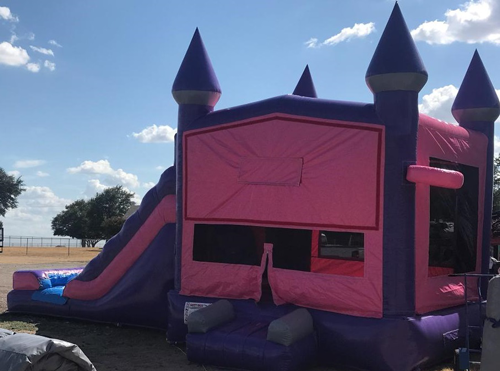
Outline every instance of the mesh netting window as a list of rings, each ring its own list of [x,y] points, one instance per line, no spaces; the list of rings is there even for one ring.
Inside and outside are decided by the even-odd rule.
[[[476,266],[478,222],[478,208],[479,172],[478,168],[435,158],[430,158],[430,166],[438,168],[458,171],[464,175],[464,184],[460,189],[456,190],[430,186],[429,256],[429,276],[445,275],[452,273],[461,273],[474,271]]]

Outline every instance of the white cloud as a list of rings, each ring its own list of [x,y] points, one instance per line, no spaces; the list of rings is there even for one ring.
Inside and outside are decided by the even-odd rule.
[[[337,34],[327,39],[321,43],[318,43],[318,38],[312,38],[308,40],[305,44],[308,48],[315,48],[320,47],[326,45],[333,45],[356,38],[361,38],[365,37],[375,31],[375,26],[373,22],[368,23],[357,23],[352,27],[348,27],[343,29]]]
[[[361,38],[366,36],[375,31],[374,22],[364,24],[360,24],[356,23],[352,28],[346,28],[342,29],[340,33],[331,37],[323,42],[323,44],[328,45],[334,45],[344,41],[348,41],[353,38]]]
[[[62,48],[62,44],[61,46],[57,41],[53,40],[49,40],[48,43],[55,46]]]
[[[37,171],[36,174],[38,177],[48,177],[50,174],[47,173],[42,171]]]
[[[165,168],[165,167],[161,165],[159,165],[154,169],[159,170],[164,170]]]
[[[7,174],[10,175],[14,176],[14,177],[18,178],[21,174],[19,171],[15,170],[11,171],[8,171]]]
[[[84,161],[77,167],[68,168],[67,171],[72,174],[82,174],[103,176],[102,181],[107,186],[112,186],[121,185],[133,188],[139,188],[140,183],[136,175],[128,173],[121,169],[114,170],[107,160],[100,160],[96,162],[90,161]]]
[[[453,85],[448,85],[440,88],[433,89],[431,93],[423,96],[421,105],[419,103],[419,112],[423,113],[441,120],[452,123],[456,123],[456,122],[451,112],[452,105],[458,92],[458,88]],[[500,89],[495,91],[500,99]]]
[[[54,56],[54,52],[50,49],[48,49],[40,47],[30,46],[30,48],[34,51],[45,55],[49,55]]]
[[[140,205],[142,201],[142,197],[141,197],[136,193],[134,193],[134,196],[132,198],[132,202],[134,202],[134,204],[139,205]]]
[[[145,182],[147,183],[143,183],[142,186],[144,188],[149,189],[153,188],[156,184],[157,183],[151,182]]]
[[[452,10],[448,9],[444,15],[446,20],[439,20],[427,21],[423,23],[411,32],[414,39],[424,41],[430,44],[449,44],[454,42],[477,43],[483,43],[485,42],[500,45],[500,24],[498,20],[500,17],[500,2],[497,0],[470,0],[461,5],[460,8]]]
[[[2,42],[0,45],[0,64],[3,64],[11,66],[16,66],[16,67],[25,65],[29,60],[30,58],[26,50],[20,47],[13,46],[10,42]]]
[[[137,139],[142,143],[154,143],[173,142],[175,134],[176,134],[177,130],[167,125],[161,126],[152,125],[144,129],[139,133],[132,133],[133,137]]]
[[[433,89],[431,93],[423,96],[422,99],[422,104],[419,104],[419,112],[423,113],[446,122],[457,124],[451,112],[452,105],[458,92],[458,88],[453,85],[450,85],[439,88]],[[496,136],[494,138],[494,148],[495,158],[500,152],[500,138]],[[495,91],[500,99],[500,89]]]
[[[307,47],[308,48],[314,48],[318,47],[318,39],[316,38],[310,38],[309,40],[304,43]]]
[[[44,160],[19,160],[14,163],[14,167],[17,168],[27,168],[36,167],[44,164],[47,162]]]
[[[27,62],[26,67],[30,72],[36,73],[39,72],[40,68],[40,65],[37,63],[28,63]]]
[[[35,34],[32,32],[30,32],[22,36],[18,36],[14,31],[15,30],[11,30],[11,34],[10,43],[13,44],[19,40],[21,40],[26,39],[31,41],[35,39]]]
[[[100,183],[99,179],[90,179],[88,181],[86,189],[84,193],[88,198],[94,197],[96,193],[100,193],[106,189],[112,187]]]
[[[18,39],[19,41],[19,37],[13,32],[12,32],[10,40],[10,44],[14,44]]]
[[[431,93],[423,96],[422,99],[422,104],[419,104],[419,112],[426,114],[446,122],[455,123],[455,120],[451,112],[451,108],[459,89],[452,85],[448,85],[440,88],[433,89]]]
[[[500,139],[499,137],[495,135],[494,138],[494,155],[496,159],[500,153]]]
[[[19,20],[19,18],[18,17],[13,15],[8,7],[0,7],[0,18],[1,18],[8,21],[14,22],[18,22]]]
[[[54,71],[56,67],[55,63],[51,62],[47,60],[45,60],[44,63],[44,67],[45,67],[51,71]]]
[[[71,203],[71,200],[66,199],[56,196],[50,188],[37,186],[27,186],[25,191],[18,198],[18,208],[8,211],[3,221],[6,235],[29,236],[52,236],[51,221],[54,216],[64,209],[65,205]]]

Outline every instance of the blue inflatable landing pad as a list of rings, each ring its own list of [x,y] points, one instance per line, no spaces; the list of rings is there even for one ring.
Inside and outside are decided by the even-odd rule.
[[[40,301],[44,302],[59,305],[63,305],[67,303],[68,298],[62,296],[64,288],[64,286],[56,286],[58,287],[53,287],[42,290],[35,291],[32,295],[31,299],[35,301]]]

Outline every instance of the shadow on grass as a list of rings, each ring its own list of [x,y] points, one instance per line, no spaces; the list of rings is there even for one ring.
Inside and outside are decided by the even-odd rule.
[[[199,366],[189,364],[183,349],[169,345],[163,332],[145,329],[128,327],[122,327],[49,317],[5,313],[0,315],[0,327],[15,331],[35,334],[67,341],[78,345],[94,364],[98,371],[109,371],[113,370],[128,371],[143,370],[147,371],[184,370],[200,370]]]
[[[140,328],[124,327],[50,317],[12,313],[2,313],[0,317],[0,328],[4,328],[18,332],[31,333],[52,338],[64,340],[78,345],[94,364],[98,371],[134,371],[138,370],[151,371],[163,371],[167,370],[192,371],[219,370],[219,368],[190,364],[186,357],[184,348],[173,346],[168,343],[163,332]],[[453,371],[452,361],[423,371]],[[317,367],[310,371],[347,371],[346,369]]]

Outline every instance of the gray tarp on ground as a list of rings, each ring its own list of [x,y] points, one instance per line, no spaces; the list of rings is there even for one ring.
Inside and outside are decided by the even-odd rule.
[[[71,343],[59,340],[36,335],[17,333],[4,329],[0,329],[0,370],[5,371],[96,371],[95,368],[79,347]]]

